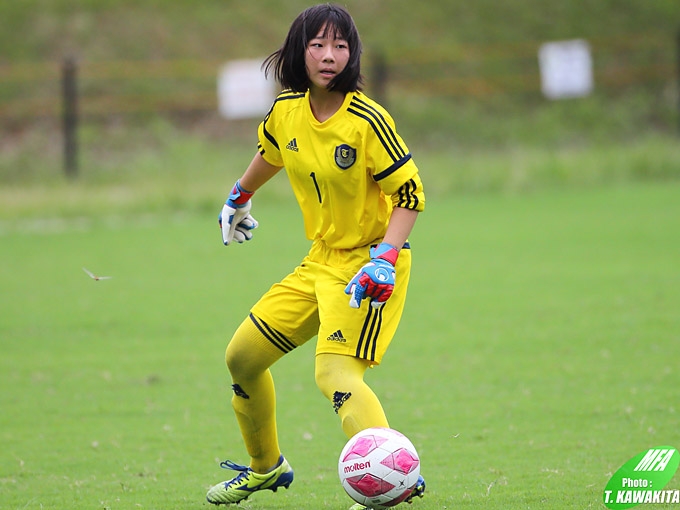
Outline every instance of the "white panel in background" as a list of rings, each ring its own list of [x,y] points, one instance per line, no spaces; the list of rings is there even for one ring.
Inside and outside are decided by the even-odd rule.
[[[238,60],[229,62],[220,69],[217,82],[218,102],[218,108],[221,115],[228,119],[240,119],[264,116],[269,110],[275,97],[275,85],[273,80],[267,80],[261,68],[262,60]]]
[[[592,61],[590,47],[585,40],[574,40],[544,43],[540,48],[538,55],[541,78],[541,88],[544,95],[550,99],[561,99],[588,96],[592,91],[594,86],[593,82]]]

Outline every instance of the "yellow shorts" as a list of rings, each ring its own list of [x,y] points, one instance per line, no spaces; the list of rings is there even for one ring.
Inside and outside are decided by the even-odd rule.
[[[316,353],[333,353],[354,356],[379,364],[395,333],[403,311],[410,274],[411,254],[408,244],[401,250],[396,266],[396,279],[393,294],[382,307],[375,309],[370,305],[368,299],[363,300],[360,309],[349,307],[349,297],[344,291],[346,286],[362,266],[370,260],[369,246],[348,250],[331,249],[316,240],[300,265],[280,282],[273,285],[251,309],[251,318],[269,340],[286,353],[317,335]]]

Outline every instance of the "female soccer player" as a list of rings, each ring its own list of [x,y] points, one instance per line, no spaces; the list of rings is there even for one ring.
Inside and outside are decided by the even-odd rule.
[[[418,170],[389,113],[361,92],[360,55],[363,47],[351,15],[339,5],[323,4],[306,9],[293,22],[283,46],[264,61],[265,73],[273,73],[284,89],[258,128],[258,152],[232,190],[219,217],[225,245],[250,239],[257,223],[250,215],[252,194],[284,167],[303,215],[306,234],[312,243],[309,253],[296,269],[263,295],[234,334],[226,350],[226,362],[233,381],[232,403],[250,459],[249,467],[226,461],[221,466],[239,472],[233,479],[214,485],[207,494],[207,500],[215,505],[239,503],[257,490],[287,488],[293,480],[293,470],[279,450],[275,412],[275,390],[269,366],[316,335],[315,381],[341,419],[342,429],[348,437],[368,427],[388,427],[388,421],[378,398],[363,380],[366,369],[379,364],[396,330],[403,311],[411,264],[408,236],[425,201]],[[408,499],[424,494],[425,484],[422,478]],[[352,509],[366,508],[357,504]]]

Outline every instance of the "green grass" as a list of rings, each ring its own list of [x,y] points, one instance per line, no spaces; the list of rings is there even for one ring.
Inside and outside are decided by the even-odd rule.
[[[6,140],[6,150],[0,152],[0,232],[19,222],[50,218],[100,217],[168,212],[214,213],[217,201],[222,199],[250,161],[256,149],[254,143],[257,120],[240,124],[240,136],[225,132],[222,125],[212,135],[180,127],[160,118],[136,123],[104,126],[88,123],[81,128],[78,177],[67,179],[63,172],[59,135],[49,123]],[[675,135],[645,133],[625,141],[599,139],[583,133],[583,138],[559,143],[506,143],[497,146],[492,144],[482,150],[479,146],[441,139],[435,143],[414,140],[410,147],[423,176],[428,197],[441,200],[464,193],[517,193],[558,188],[587,189],[616,184],[653,181],[673,181],[680,178],[680,146]],[[261,192],[268,198],[292,200],[292,193],[285,177],[281,175]],[[540,122],[535,129],[545,131]]]
[[[421,454],[429,492],[413,509],[602,508],[602,492],[611,474],[634,455],[653,445],[680,445],[679,393],[680,309],[680,151],[675,133],[677,105],[672,81],[609,89],[596,72],[597,92],[587,99],[547,103],[536,94],[500,95],[479,100],[433,96],[398,84],[400,74],[421,76],[420,68],[399,68],[417,55],[434,58],[476,49],[483,53],[536,41],[582,37],[595,42],[597,64],[635,58],[668,63],[677,30],[677,0],[571,3],[524,0],[424,3],[348,1],[366,46],[365,70],[376,52],[384,51],[398,81],[388,90],[387,104],[421,169],[429,203],[415,230],[413,279],[403,323],[383,366],[368,374],[395,427],[410,435]],[[258,194],[255,212],[262,225],[251,244],[223,249],[216,224],[217,206],[254,153],[255,122],[227,123],[209,114],[171,119],[152,115],[82,119],[79,133],[80,175],[72,182],[62,176],[59,119],[5,119],[0,132],[0,509],[167,509],[206,508],[205,489],[229,474],[218,469],[218,460],[247,461],[229,404],[229,378],[222,358],[226,342],[253,302],[306,253],[299,215],[283,175]],[[0,33],[4,64],[56,61],[73,52],[86,64],[115,61],[222,60],[266,55],[279,45],[292,18],[309,3],[264,1],[225,7],[224,2],[158,2],[34,0],[2,3],[0,13],[10,30]],[[290,491],[255,496],[245,509],[344,509],[349,506],[336,478],[335,465],[344,440],[335,414],[314,386],[311,344],[276,365],[281,443],[298,476]],[[1,97],[53,94],[59,82],[50,77],[6,76]],[[666,45],[641,55],[619,46],[631,36],[653,35]],[[114,279],[95,283],[82,272],[82,265]],[[85,95],[104,85],[85,76],[82,85]],[[426,70],[437,76],[448,70],[435,66]],[[678,475],[668,487],[680,488]],[[180,93],[192,94],[187,82]]]
[[[414,509],[602,508],[602,491],[612,473],[637,452],[661,444],[680,446],[677,361],[680,354],[680,218],[679,183],[671,181],[505,195],[433,196],[412,235],[414,266],[409,301],[398,335],[382,366],[369,373],[369,381],[382,399],[393,426],[407,433],[420,451],[428,484],[428,497],[413,504]],[[219,459],[247,460],[229,404],[229,379],[223,361],[224,345],[255,299],[306,253],[298,212],[292,202],[260,199],[255,206],[261,225],[252,243],[222,248],[214,214],[159,215],[118,220],[102,217],[20,225],[0,233],[0,409],[0,509],[85,508],[205,509],[204,490],[227,475],[216,467]],[[336,417],[313,383],[313,348],[309,344],[274,366],[278,392],[281,445],[297,473],[290,491],[255,495],[245,509],[342,509],[348,506],[334,470],[344,439]],[[86,277],[80,266],[114,277],[98,283]],[[677,475],[668,488],[680,488]]]

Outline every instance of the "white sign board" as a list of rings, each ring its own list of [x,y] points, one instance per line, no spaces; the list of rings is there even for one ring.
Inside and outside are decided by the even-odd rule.
[[[582,40],[565,41],[545,43],[540,47],[538,55],[541,77],[541,88],[544,95],[550,99],[561,99],[587,96],[592,92],[593,82],[592,61],[590,47],[586,41]]]
[[[228,119],[238,119],[258,117],[264,116],[269,110],[275,98],[275,85],[273,80],[267,80],[261,68],[262,60],[239,60],[227,63],[220,69],[217,86],[218,98],[218,108],[221,115]]]

